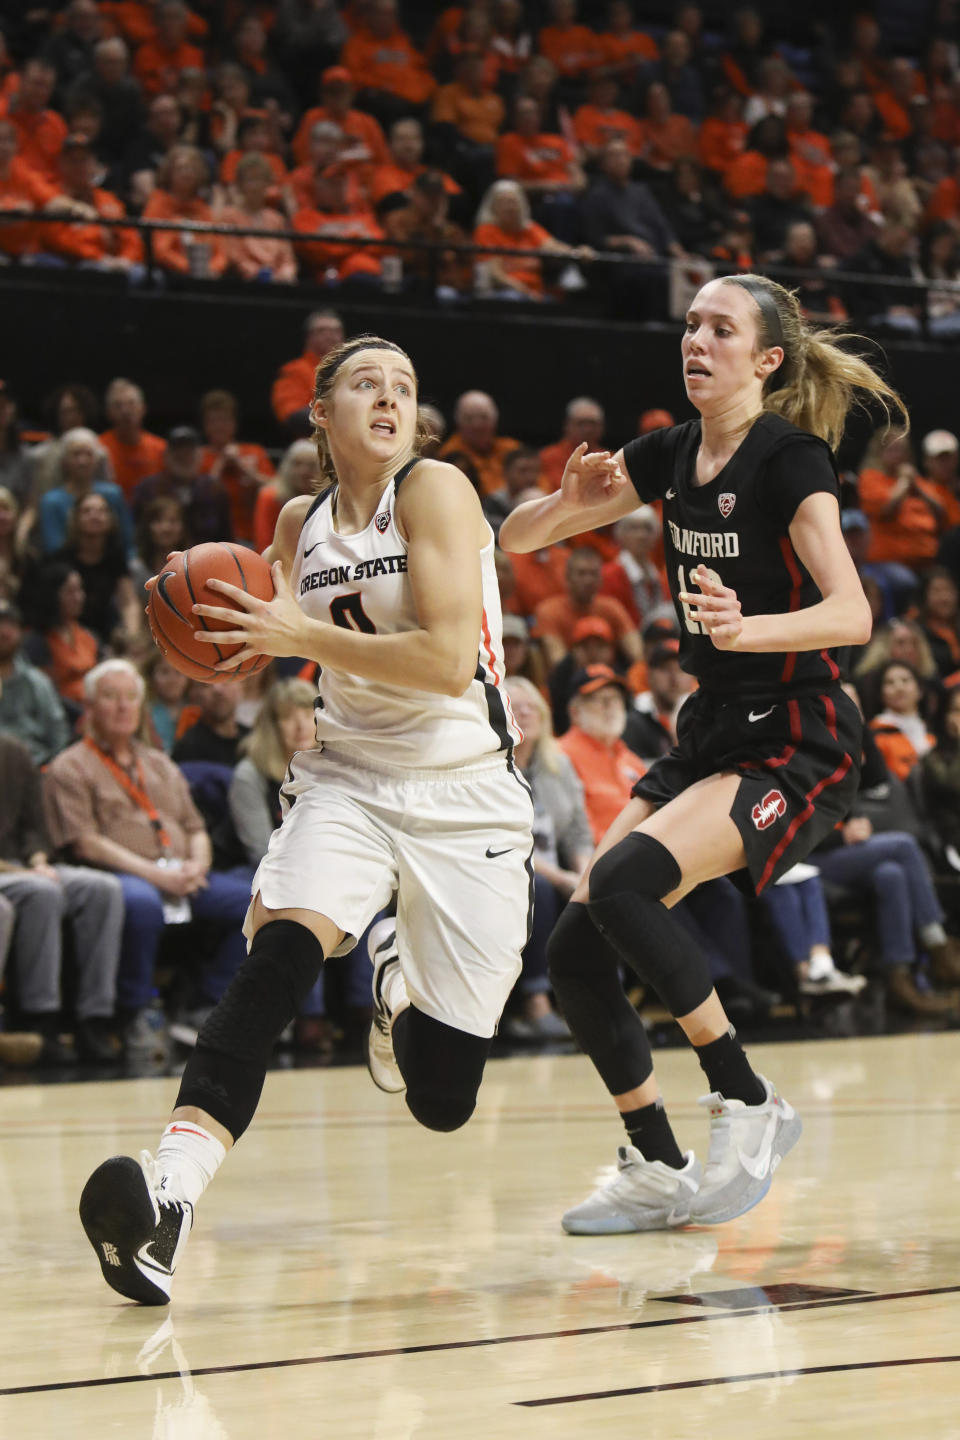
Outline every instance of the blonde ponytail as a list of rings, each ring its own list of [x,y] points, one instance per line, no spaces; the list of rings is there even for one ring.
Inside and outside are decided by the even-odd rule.
[[[888,428],[895,428],[898,416],[905,434],[909,429],[909,417],[902,398],[865,359],[842,348],[842,343],[864,341],[864,337],[851,333],[812,329],[802,316],[796,294],[763,275],[724,276],[724,283],[737,284],[753,298],[759,310],[758,342],[761,349],[777,343],[784,348],[784,362],[765,382],[762,404],[765,411],[775,412],[797,427],[821,437],[835,450],[840,443],[849,412],[853,407],[868,408],[869,397],[875,398],[885,412]],[[783,338],[773,335],[767,307],[775,307]],[[763,291],[763,301],[758,301],[756,291]]]

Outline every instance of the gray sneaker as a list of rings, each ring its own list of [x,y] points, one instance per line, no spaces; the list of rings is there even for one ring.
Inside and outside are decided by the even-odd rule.
[[[133,1060],[139,1061],[148,1060],[165,1061],[170,1055],[170,1040],[165,1017],[159,1007],[145,1006],[135,1012],[122,1028],[121,1039],[124,1055]]]
[[[758,1076],[768,1092],[764,1103],[750,1106],[739,1100],[727,1100],[716,1092],[701,1098],[697,1103],[710,1109],[710,1147],[700,1186],[689,1206],[689,1223],[714,1224],[732,1220],[755,1206],[767,1193],[778,1165],[800,1137],[802,1124],[796,1112],[763,1076]]]
[[[669,1229],[686,1222],[691,1203],[700,1182],[701,1168],[692,1151],[686,1152],[684,1168],[678,1170],[658,1161],[649,1161],[632,1145],[618,1147],[617,1171],[595,1190],[588,1199],[564,1214],[560,1223],[567,1234],[602,1235]]]

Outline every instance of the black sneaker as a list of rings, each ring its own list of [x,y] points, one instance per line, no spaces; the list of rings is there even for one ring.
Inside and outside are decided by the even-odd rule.
[[[191,1203],[166,1196],[158,1164],[148,1151],[142,1151],[139,1163],[131,1157],[117,1156],[105,1161],[90,1176],[81,1195],[79,1210],[82,1226],[99,1259],[104,1279],[117,1292],[144,1305],[168,1305],[175,1266],[192,1227],[193,1209]]]

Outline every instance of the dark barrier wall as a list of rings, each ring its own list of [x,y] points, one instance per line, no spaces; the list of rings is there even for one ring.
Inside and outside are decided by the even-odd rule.
[[[149,427],[157,430],[197,419],[197,403],[205,389],[224,387],[236,393],[242,405],[244,433],[272,445],[280,442],[269,407],[269,389],[278,366],[302,351],[302,320],[312,307],[335,303],[350,333],[375,330],[407,347],[419,369],[422,394],[450,416],[456,395],[469,387],[489,390],[500,404],[502,432],[545,444],[558,436],[565,402],[580,393],[595,396],[607,407],[609,440],[621,445],[634,434],[638,414],[649,407],[666,407],[680,420],[693,414],[684,397],[679,359],[679,325],[640,329],[637,324],[500,308],[483,313],[475,309],[413,310],[389,296],[363,304],[271,294],[264,297],[223,293],[127,293],[108,285],[36,282],[28,272],[19,284],[8,274],[0,278],[0,375],[18,396],[24,416],[39,421],[43,398],[64,380],[80,381],[100,393],[111,378],[123,374],[144,385],[150,404]],[[960,355],[951,349],[893,343],[885,345],[892,377],[908,400],[918,436],[933,427],[960,427],[956,413]],[[856,463],[869,426],[858,419],[841,456],[845,464]]]

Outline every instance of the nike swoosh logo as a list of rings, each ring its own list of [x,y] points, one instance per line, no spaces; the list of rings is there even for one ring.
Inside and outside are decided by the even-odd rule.
[[[308,548],[304,550],[303,555],[304,560],[309,557],[309,555],[323,542],[316,542],[315,544]]]
[[[496,858],[510,852],[513,847],[508,847],[505,849],[497,850],[495,851],[488,847],[485,852],[486,858]]]
[[[753,723],[763,719],[772,714],[776,706],[772,706],[767,711],[756,713],[751,711],[748,716],[749,722]]]
[[[747,1173],[757,1180],[764,1180],[771,1171],[772,1142],[775,1134],[778,1120],[777,1112],[773,1111],[768,1118],[764,1134],[757,1152],[756,1156],[748,1156],[738,1147],[737,1153],[739,1162]]]
[[[206,1138],[201,1131],[190,1127],[179,1125],[170,1125],[170,1133],[184,1133],[196,1136],[200,1138]]]
[[[676,490],[672,487],[667,489],[665,493],[665,499],[671,500],[676,498]]]

